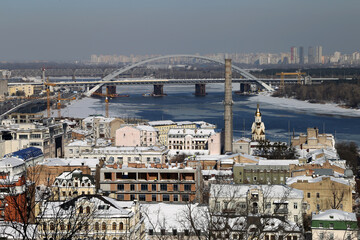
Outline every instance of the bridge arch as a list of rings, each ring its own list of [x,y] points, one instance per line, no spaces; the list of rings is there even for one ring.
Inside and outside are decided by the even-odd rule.
[[[225,61],[197,55],[180,54],[177,54],[173,55],[168,55],[156,57],[144,60],[133,64],[129,66],[126,66],[115,71],[102,78],[102,81],[110,81],[117,76],[136,67],[143,65],[147,63],[165,59],[176,58],[180,57],[187,58],[192,58],[204,60],[211,62],[217,63],[223,65],[225,65]],[[232,65],[232,69],[237,72],[241,74],[244,77],[248,79],[256,81],[259,85],[263,86],[266,90],[271,91],[275,90],[274,89],[248,72],[236,66]],[[99,84],[89,91],[87,94],[89,96],[102,86],[102,84]]]

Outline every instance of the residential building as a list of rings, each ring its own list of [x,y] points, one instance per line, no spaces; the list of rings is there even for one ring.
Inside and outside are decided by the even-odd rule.
[[[257,106],[257,110],[255,113],[255,120],[252,125],[251,132],[252,130],[252,140],[255,141],[260,141],[265,140],[265,126],[261,119],[261,113],[259,107],[259,103]]]
[[[133,146],[131,147],[142,146],[147,147],[154,146],[158,144],[158,130],[155,128],[151,126],[145,125],[137,125],[133,126],[129,125],[126,125],[116,130],[115,142],[115,146]]]
[[[23,223],[28,221],[27,212],[26,214],[28,201],[26,201],[26,173],[25,175],[26,164],[24,160],[14,157],[6,157],[1,159],[0,160],[0,220],[16,222]]]
[[[184,154],[187,155],[197,155],[201,154],[210,155],[219,155],[221,152],[221,133],[216,131],[213,129],[177,129],[173,128],[168,130],[168,141],[167,145],[169,150],[169,155],[173,156],[174,155]]]
[[[121,119],[117,118],[106,118],[102,116],[92,116],[86,118],[82,120],[82,124],[81,125],[83,130],[85,130],[93,132],[95,138],[103,138],[115,140],[115,134],[116,130],[125,122]]]
[[[330,209],[337,209],[345,211],[352,212],[353,201],[352,194],[352,189],[350,181],[342,178],[337,178],[329,176],[312,177],[306,176],[297,176],[299,177],[287,178],[287,185],[300,190],[304,191],[304,202],[307,206],[306,209],[306,213],[310,215],[310,214],[314,212],[318,212]]]
[[[29,84],[18,84],[20,85],[10,86],[8,88],[8,92],[10,96],[16,96],[19,92],[23,92],[26,97],[32,96],[34,93],[34,86]]]
[[[289,164],[298,164],[298,160],[259,160],[258,164],[234,164],[233,168],[234,180],[235,184],[286,184],[286,180],[290,175]]]
[[[261,216],[265,215],[274,217],[277,216],[282,216],[293,222],[301,224],[302,220],[303,208],[302,210],[304,196],[303,191],[289,187],[285,185],[260,185],[238,184],[212,184],[210,190],[209,204],[211,211],[223,213],[227,212],[237,215],[247,216],[254,214]]]
[[[44,205],[42,210],[37,219],[39,223],[38,240],[47,239],[81,239],[85,238],[90,239],[119,240],[132,239],[145,239],[145,230],[144,219],[140,214],[140,205],[136,202],[120,202],[104,196],[96,195],[82,195],[64,202],[49,202]]]
[[[112,162],[120,164],[139,163],[165,163],[167,159],[167,155],[168,151],[165,147],[158,147],[152,146],[154,147],[103,147],[95,148],[90,152],[83,152],[80,154],[81,158],[90,158],[103,159],[108,162]]]
[[[53,196],[55,201],[63,201],[68,200],[74,197],[82,195],[91,195],[96,193],[95,183],[94,176],[87,174],[83,174],[81,170],[74,170],[70,172],[67,171],[62,173],[56,177],[52,186],[52,190]]]
[[[328,148],[334,149],[335,145],[334,135],[330,134],[320,134],[318,128],[308,128],[307,130],[307,134],[301,134],[298,136],[292,136],[291,139],[291,146],[299,149],[303,149],[308,151],[312,151],[312,150]]]
[[[344,175],[345,173],[345,168],[335,162],[327,160],[325,160],[317,163],[299,164],[290,164],[290,175],[291,177],[302,176],[313,176],[315,174],[316,170],[330,170],[334,173],[341,174],[339,175]]]
[[[239,153],[246,154],[250,154],[250,145],[251,139],[247,138],[241,138],[239,139],[234,141],[233,144],[233,153]]]
[[[174,122],[170,120],[163,120],[159,121],[152,121],[148,122],[149,125],[157,129],[158,131],[158,138],[161,145],[167,145],[168,141],[168,131],[173,128],[191,129],[195,129],[198,125],[194,122],[187,121],[175,122]],[[206,124],[202,122],[201,123],[202,128],[203,127],[207,125]]]
[[[175,166],[163,164],[129,164],[128,166],[114,165],[107,165],[100,169],[100,189],[111,197],[123,201],[133,200],[136,199],[142,202],[177,202],[200,201],[200,193],[199,188],[201,179],[200,176],[200,170],[187,167],[181,164]]]
[[[355,213],[347,212],[339,210],[334,209],[330,209],[325,211],[317,213],[313,213],[312,216],[311,226],[312,232],[312,240],[319,240],[326,239],[341,240],[345,239],[348,240],[357,240],[358,230],[357,218]]]

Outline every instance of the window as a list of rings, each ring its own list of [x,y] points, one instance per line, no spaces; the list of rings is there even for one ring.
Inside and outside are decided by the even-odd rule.
[[[133,191],[135,191],[135,185],[133,184],[130,185],[130,190]]]
[[[295,202],[293,206],[295,208],[293,209],[298,209],[298,204]]]
[[[320,193],[316,193],[316,198],[320,198]]]
[[[112,176],[111,172],[106,172],[108,173],[104,173],[104,176],[105,180],[111,180],[111,176]]]
[[[147,157],[147,162],[150,162],[151,158],[149,157]]]
[[[116,173],[116,179],[121,179],[122,177],[122,173]]]
[[[319,223],[319,227],[322,228],[323,228],[323,223]]]
[[[163,197],[163,201],[170,201],[169,195],[168,194],[164,194]]]
[[[117,196],[117,200],[122,201],[124,200],[124,195],[122,194],[118,194]]]
[[[173,184],[173,191],[178,191],[178,185],[177,184]]]
[[[47,229],[47,224],[45,223],[43,223],[43,230],[46,231]]]
[[[63,222],[61,223],[60,224],[60,230],[64,231],[65,230],[65,226]]]
[[[173,201],[176,201],[174,202],[178,201],[178,195],[173,195]]]
[[[322,240],[324,239],[324,233],[319,233],[319,239]]]
[[[152,201],[157,201],[157,197],[154,193],[152,196]]]
[[[99,223],[97,221],[95,224],[95,230],[98,231],[99,231]]]
[[[112,226],[112,230],[117,230],[117,226],[116,222],[113,222]]]
[[[130,195],[130,200],[132,201],[136,199],[135,195],[133,194]]]
[[[123,223],[121,221],[119,225],[119,230],[123,230],[124,226],[123,228]]]
[[[317,207],[317,211],[320,211],[320,205],[318,203],[316,209]]]
[[[30,138],[40,139],[41,138],[41,134],[32,134],[31,133]]]
[[[156,184],[152,184],[152,191],[156,191],[157,189],[156,188]]]
[[[162,184],[160,185],[161,191],[167,191],[167,184]]]
[[[329,225],[330,229],[333,229],[334,227],[334,223],[330,223]]]
[[[117,187],[118,191],[124,191],[124,184],[118,184]]]
[[[298,216],[296,215],[294,215],[294,222],[297,223],[298,221]]]
[[[185,184],[184,186],[184,190],[187,191],[191,191],[191,185],[189,184]]]
[[[83,207],[81,205],[79,208],[79,213],[82,214],[83,212]]]
[[[309,197],[310,199],[311,195],[308,191],[307,196],[308,199]]]
[[[183,195],[182,196],[182,201],[186,202],[189,201],[189,195],[185,194]]]
[[[148,185],[146,184],[141,184],[141,190],[143,191],[147,191],[148,189]]]
[[[103,231],[107,230],[107,226],[105,222],[103,222],[102,225],[102,229]]]
[[[86,208],[86,213],[90,213],[90,207],[88,205]]]
[[[152,235],[153,235],[153,229],[149,229],[149,233],[147,234]]]
[[[126,158],[128,159],[128,162],[131,162],[131,157]]]
[[[145,195],[144,194],[140,194],[139,197],[139,201],[145,201]]]
[[[271,204],[272,203],[268,202],[266,204],[266,209],[271,209]]]
[[[19,139],[28,139],[28,135],[19,135]]]
[[[173,235],[174,236],[178,235],[177,234],[177,229],[172,229]]]

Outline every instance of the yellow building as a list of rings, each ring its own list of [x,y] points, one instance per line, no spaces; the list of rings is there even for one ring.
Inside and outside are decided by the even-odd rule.
[[[305,191],[304,192],[304,203],[307,203],[306,209],[306,213],[309,214],[330,209],[336,209],[345,211],[352,212],[352,188],[350,183],[346,179],[327,176],[325,176],[314,178],[310,176],[300,176],[296,177],[287,179],[287,184],[293,188]]]
[[[34,87],[35,86],[27,84],[29,85],[23,85],[9,86],[8,88],[8,92],[10,96],[11,96],[18,94],[16,93],[20,91],[24,92],[26,97],[28,97],[34,94]]]
[[[193,122],[187,121],[178,122],[174,122],[170,120],[163,120],[159,121],[152,121],[148,124],[158,130],[159,142],[163,145],[167,145],[168,141],[168,133],[169,129],[176,128],[191,129],[195,129],[197,126],[197,124]]]

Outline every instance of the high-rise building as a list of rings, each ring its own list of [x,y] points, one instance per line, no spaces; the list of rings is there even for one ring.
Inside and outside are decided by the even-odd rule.
[[[298,57],[297,48],[295,47],[291,47],[291,51],[290,62],[292,64],[298,63],[298,59],[297,61]]]
[[[304,50],[303,46],[300,46],[299,49],[299,62],[300,64],[304,64]]]
[[[314,64],[315,62],[314,48],[311,46],[308,48],[308,63],[310,64]]]
[[[316,63],[321,63],[319,64],[323,63],[322,58],[323,58],[322,51],[322,46],[316,46]]]

